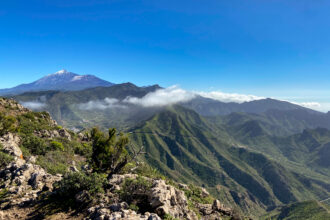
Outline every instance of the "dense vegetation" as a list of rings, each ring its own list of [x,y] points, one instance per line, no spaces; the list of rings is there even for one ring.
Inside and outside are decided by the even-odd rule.
[[[244,147],[243,143],[234,139],[228,129],[218,124],[211,123],[193,111],[177,106],[163,111],[141,125],[131,130],[132,140],[138,145],[144,145],[148,153],[144,159],[165,174],[176,180],[205,186],[216,195],[228,204],[237,203],[243,210],[251,212],[262,212],[261,207],[271,207],[297,201],[308,198],[317,198],[321,199],[329,195],[330,180],[328,176],[312,171],[306,175],[306,169],[293,169],[293,165],[289,166],[285,163],[278,163],[274,155],[261,154],[261,149]],[[246,134],[256,131],[252,126],[248,128]],[[268,153],[272,150],[277,148],[271,147]],[[267,144],[263,147],[271,146]]]
[[[330,219],[330,215],[329,210],[330,207],[325,204],[320,203],[316,201],[306,201],[304,202],[294,203],[277,209],[273,211],[267,215],[261,218],[270,220],[274,219],[293,220],[307,219],[314,220],[325,220]]]
[[[10,155],[4,152],[3,151],[1,143],[0,146],[0,169],[4,168],[6,166],[12,161],[13,161],[13,157]]]

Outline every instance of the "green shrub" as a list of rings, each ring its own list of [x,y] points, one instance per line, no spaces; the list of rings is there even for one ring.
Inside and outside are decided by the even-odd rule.
[[[162,174],[161,174],[159,170],[153,167],[152,167],[148,164],[144,163],[140,163],[134,171],[134,173],[139,174],[139,175],[151,178],[157,179],[161,179],[165,180],[167,178]]]
[[[25,158],[31,156],[31,152],[28,150],[30,149],[28,149],[22,145],[21,144],[20,148],[22,152],[23,157]]]
[[[48,151],[48,147],[46,141],[41,138],[31,135],[24,135],[22,141],[22,146],[30,151],[30,153],[37,155],[43,155]]]
[[[16,119],[12,116],[6,116],[2,113],[0,113],[0,137],[8,132],[14,132],[16,129]]]
[[[51,141],[50,144],[50,149],[53,150],[57,150],[64,151],[64,147],[62,143],[55,141]]]
[[[151,188],[152,187],[152,183],[144,177],[139,176],[135,179],[127,178],[124,182],[121,187],[121,189],[119,192],[120,198],[124,201],[129,202],[127,203],[131,206],[136,206],[141,213],[152,210],[148,201],[148,192]]]
[[[10,155],[1,151],[0,152],[0,168],[4,168],[5,167],[11,162],[12,162],[14,158]]]
[[[8,189],[4,188],[6,189],[1,189],[0,192],[0,205],[2,201],[6,199],[9,193]]]
[[[76,194],[84,190],[88,192],[91,197],[96,196],[96,194],[100,193],[104,193],[104,187],[106,184],[106,179],[103,175],[95,173],[90,174],[88,175],[83,172],[76,172],[74,173],[70,173],[64,176],[64,177],[61,181],[54,184],[56,191],[61,198],[65,198],[72,199],[74,198]]]
[[[65,174],[67,171],[69,163],[74,159],[72,154],[66,152],[60,151],[50,151],[43,155],[38,156],[37,160],[37,164],[39,165],[51,174],[55,175],[56,174]]]
[[[91,160],[92,164],[94,170],[98,172],[108,173],[109,177],[114,174],[120,173],[124,168],[127,164],[129,159],[128,153],[126,149],[126,145],[127,145],[129,141],[128,137],[121,133],[118,136],[115,128],[109,129],[108,135],[105,134],[97,128],[93,128],[91,132],[92,146],[92,156]]]
[[[129,207],[129,209],[133,210],[137,212],[139,211],[139,207],[134,204],[130,204]]]
[[[74,153],[77,154],[84,156],[87,158],[90,158],[92,154],[92,146],[90,144],[84,143],[76,143],[72,145],[73,149],[74,149]]]
[[[189,185],[189,189],[181,189],[184,191],[187,198],[189,200],[196,203],[208,204],[212,203],[214,199],[210,196],[204,197],[202,195],[202,190],[201,188],[191,184]]]
[[[24,114],[17,116],[19,124],[18,131],[22,134],[29,135],[33,133],[34,131],[45,130],[52,130],[56,128],[49,125],[49,114],[46,112],[29,112]]]
[[[179,219],[175,218],[172,216],[168,214],[165,214],[163,217],[164,220],[177,220]]]

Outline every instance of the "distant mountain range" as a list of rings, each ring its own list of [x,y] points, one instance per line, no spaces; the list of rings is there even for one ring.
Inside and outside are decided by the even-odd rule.
[[[92,75],[79,75],[65,70],[61,70],[57,72],[46,76],[34,82],[27,84],[22,84],[12,88],[4,89],[0,89],[0,95],[15,95],[20,94],[25,92],[38,91],[54,90],[65,91],[73,91],[96,87],[101,86],[106,87],[114,85],[114,83],[108,82],[97,77]]]
[[[12,96],[23,104],[28,103],[42,103],[44,107],[36,110],[44,110],[49,111],[55,120],[67,127],[80,129],[89,127],[95,124],[105,128],[112,126],[120,128],[129,128],[137,123],[152,117],[155,113],[160,111],[163,107],[150,107],[146,108],[136,105],[122,102],[128,97],[142,98],[148,94],[162,88],[156,85],[145,87],[139,87],[131,83],[126,83],[122,84],[118,84],[108,87],[100,87],[92,88],[76,91],[50,91],[30,92]],[[224,120],[232,126],[241,126],[243,122],[256,120],[262,126],[272,134],[279,135],[289,135],[301,132],[305,129],[310,129],[321,127],[330,129],[330,114],[320,112],[287,102],[271,99],[265,99],[242,103],[226,103],[198,96],[188,102],[183,102],[178,104],[195,111],[202,116],[206,117],[218,122]],[[108,98],[118,103],[114,105],[110,105],[105,103]],[[87,108],[82,107],[87,105],[91,105]]]

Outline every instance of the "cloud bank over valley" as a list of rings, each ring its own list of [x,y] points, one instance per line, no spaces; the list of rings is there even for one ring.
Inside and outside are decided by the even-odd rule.
[[[169,86],[171,87],[159,89],[153,92],[151,92],[142,97],[128,96],[122,100],[120,100],[113,98],[106,98],[102,100],[92,100],[88,102],[79,104],[78,105],[80,110],[101,110],[117,108],[128,108],[129,105],[134,105],[147,108],[152,107],[162,107],[175,104],[188,102],[199,96],[211,99],[222,102],[228,103],[232,102],[237,103],[241,103],[248,102],[265,99],[267,97],[258,96],[249,94],[227,93],[220,91],[212,91],[208,92],[200,91],[191,91],[185,90],[177,86]],[[287,101],[307,108],[325,112],[330,108],[330,103],[306,102],[301,102]],[[23,103],[33,109],[36,109],[44,107],[42,103],[33,102]]]
[[[45,103],[37,101],[29,101],[27,102],[20,102],[20,104],[27,108],[31,109],[32,110],[40,110],[46,107],[47,105]]]

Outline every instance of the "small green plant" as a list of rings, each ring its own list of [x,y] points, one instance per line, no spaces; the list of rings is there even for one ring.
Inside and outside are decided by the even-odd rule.
[[[57,150],[64,151],[64,147],[62,143],[56,141],[52,141],[51,140],[50,145],[51,150]]]
[[[138,206],[134,204],[130,204],[129,207],[129,209],[133,210],[137,212],[139,211],[139,207]]]
[[[17,116],[18,126],[18,132],[22,134],[29,135],[33,134],[34,131],[47,130],[52,130],[56,129],[54,126],[52,127],[49,122],[50,117],[48,113],[46,112],[30,112]]]
[[[202,190],[201,188],[191,184],[187,187],[190,189],[182,189],[185,193],[186,197],[191,201],[195,203],[210,204],[212,203],[214,199],[209,195],[205,197],[202,196]]]
[[[0,152],[0,168],[2,168],[6,167],[9,163],[13,161],[13,157],[10,155],[1,151]]]
[[[162,174],[160,173],[158,169],[154,168],[149,165],[145,163],[140,163],[134,171],[134,173],[139,174],[139,175],[151,178],[157,179],[161,179],[165,180],[167,178]]]
[[[92,146],[88,143],[80,143],[76,142],[76,143],[72,145],[73,149],[74,149],[74,153],[77,154],[84,156],[87,158],[90,158],[92,154]]]
[[[22,146],[30,151],[30,153],[37,155],[43,155],[47,152],[48,148],[47,144],[44,139],[37,137],[33,135],[24,135],[22,141]]]
[[[0,137],[8,132],[14,132],[16,129],[16,119],[12,116],[6,116],[2,113],[0,113]]]
[[[1,189],[0,192],[0,202],[2,202],[5,198],[6,200],[6,198],[8,195],[8,189],[4,188],[6,189]]]
[[[172,216],[168,214],[165,214],[163,217],[164,220],[177,220],[179,219],[175,218]]]
[[[89,174],[87,175],[86,173],[82,172],[76,172],[74,173],[70,173],[65,175],[64,177],[61,181],[54,184],[55,188],[57,191],[58,195],[62,198],[64,198],[73,199],[77,193],[84,191],[84,190],[88,192],[91,197],[95,196],[99,193],[104,193],[104,187],[106,184],[106,179],[104,175],[95,173]]]
[[[61,151],[50,151],[43,155],[39,155],[37,159],[37,164],[44,168],[45,169],[51,174],[55,175],[56,174],[64,174],[67,172],[69,164],[73,159],[73,155],[69,153]]]
[[[120,198],[124,201],[129,202],[127,203],[131,206],[136,206],[141,213],[152,210],[148,201],[148,195],[147,197],[148,192],[151,188],[152,184],[149,180],[141,176],[139,176],[135,179],[129,178],[125,179],[125,180],[121,187],[122,187],[120,191],[119,192]]]

